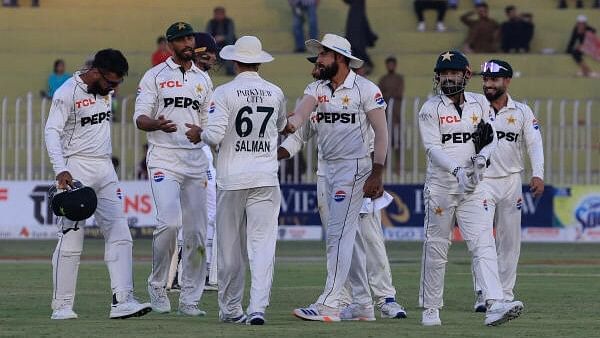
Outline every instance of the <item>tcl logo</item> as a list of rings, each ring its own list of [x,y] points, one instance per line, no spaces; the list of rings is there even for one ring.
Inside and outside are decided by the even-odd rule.
[[[93,105],[97,102],[96,101],[92,99],[82,99],[84,100],[76,101],[75,104],[77,108],[86,107]]]
[[[184,86],[177,80],[177,81],[170,80],[168,81],[167,81],[159,83],[160,88],[165,88],[165,87],[169,88],[182,87]]]
[[[330,102],[328,97],[325,95],[321,95],[323,96],[318,96],[318,102],[321,103],[326,103]]]
[[[148,194],[140,195],[135,194],[133,197],[125,196],[124,201],[124,211],[127,215],[127,213],[138,213],[147,214],[151,213],[152,209],[152,199]]]
[[[441,116],[439,117],[440,121],[441,124],[448,123],[446,124],[458,123],[462,120],[459,118],[461,117],[449,115],[451,116]]]

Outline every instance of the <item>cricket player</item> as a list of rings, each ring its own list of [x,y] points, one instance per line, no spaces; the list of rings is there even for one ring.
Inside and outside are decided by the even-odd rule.
[[[133,296],[132,253],[132,239],[123,210],[117,176],[111,161],[112,148],[110,135],[111,113],[111,92],[119,86],[128,71],[128,62],[120,51],[112,49],[105,49],[96,52],[91,68],[84,72],[77,72],[56,91],[45,127],[45,141],[49,157],[54,169],[59,188],[73,187],[73,178],[94,189],[99,200],[94,216],[105,238],[105,261],[109,271],[112,293],[112,302],[109,318],[124,318],[142,316],[151,311],[150,304],[140,304]],[[73,310],[78,269],[83,246],[84,234],[83,225],[62,217],[59,222],[58,242],[52,258],[53,278],[52,311],[51,319],[76,319],[78,316]]]
[[[439,310],[443,305],[444,276],[448,250],[451,243],[452,229],[456,221],[472,255],[475,274],[480,281],[487,308],[484,324],[497,325],[518,317],[524,306],[520,301],[504,302],[498,271],[496,251],[492,230],[493,213],[489,196],[480,184],[486,164],[497,144],[496,134],[492,132],[493,139],[477,153],[472,137],[478,122],[493,122],[493,115],[485,96],[463,91],[471,75],[470,66],[465,56],[460,51],[448,51],[439,55],[436,62],[434,83],[439,94],[426,101],[419,113],[419,128],[427,158],[427,170],[424,190],[425,216],[425,239],[423,247],[421,279],[419,302],[423,309],[422,322],[424,326],[441,325]]]
[[[376,299],[376,303],[380,310],[382,318],[406,318],[406,312],[402,306],[395,301],[396,291],[392,282],[391,270],[386,252],[381,224],[381,212],[380,210],[359,215],[359,226],[363,231],[363,235],[365,239],[365,251],[367,264],[366,268],[370,287]],[[284,140],[278,149],[278,160],[290,158],[299,152],[302,147],[317,131],[318,122],[314,111],[308,120],[293,134]],[[319,214],[323,225],[327,226],[328,212],[328,198],[324,166],[326,166],[318,151],[317,184],[317,194]],[[360,307],[353,303],[352,295],[349,282],[347,281],[341,295],[342,318],[374,319],[374,317],[360,317],[352,315],[353,310]],[[315,65],[312,72],[313,77],[318,80],[319,68]],[[308,61],[315,64],[317,57],[308,57]],[[370,151],[373,152],[373,145],[370,141]]]
[[[213,163],[213,155],[209,145],[205,145],[201,149],[206,153],[208,165],[207,173],[207,208],[208,218],[206,250],[207,270],[207,274],[204,291],[217,291],[217,267],[216,258],[217,242],[215,234],[216,202],[216,172]],[[194,35],[195,42],[194,55],[194,62],[200,69],[206,73],[215,65],[216,61],[217,46],[215,40],[209,33],[197,32]],[[182,230],[180,228],[177,238],[177,250],[173,255],[170,266],[167,286],[166,290],[180,292],[180,281],[182,265],[181,262],[181,255],[183,244]],[[212,92],[213,86],[210,77],[206,75]]]
[[[261,78],[258,72],[260,64],[271,62],[274,58],[263,50],[260,40],[253,36],[243,36],[233,45],[225,46],[219,53],[222,59],[233,61],[237,76],[231,81],[217,88],[214,93],[210,108],[208,125],[200,136],[208,145],[220,147],[217,157],[217,214],[216,221],[217,237],[221,243],[218,247],[218,296],[220,321],[227,323],[245,323],[251,325],[263,325],[265,321],[265,311],[269,303],[273,274],[279,210],[281,201],[278,177],[277,147],[278,133],[286,126],[286,104],[282,90]],[[242,305],[247,264],[250,266],[251,276],[250,301],[245,315]]]
[[[206,200],[208,160],[199,137],[200,126],[206,123],[209,100],[212,92],[208,75],[193,63],[194,40],[193,29],[188,23],[176,22],[167,29],[166,37],[173,56],[146,72],[140,83],[135,106],[134,121],[139,129],[147,131],[149,147],[147,157],[147,163],[152,191],[157,211],[158,226],[154,232],[152,270],[148,279],[148,289],[153,310],[160,313],[170,312],[171,305],[165,291],[171,258],[175,250],[178,229],[182,227],[183,235],[181,290],[178,309],[180,314],[192,316],[206,315],[198,306],[203,290],[206,273],[206,234],[208,222]]]
[[[365,243],[359,227],[359,213],[364,197],[380,197],[383,192],[382,174],[387,150],[387,127],[385,115],[385,103],[377,86],[368,80],[356,74],[351,68],[359,68],[364,62],[352,55],[350,43],[344,38],[333,34],[326,34],[322,41],[308,40],[306,44],[308,50],[318,56],[316,64],[319,69],[319,80],[308,85],[302,99],[292,116],[288,118],[287,132],[293,132],[306,121],[312,111],[316,110],[318,150],[324,163],[329,209],[326,240],[327,252],[327,278],[324,291],[315,303],[306,308],[294,309],[293,314],[301,319],[317,321],[340,321],[340,303],[341,293],[346,280],[350,279],[353,301],[358,305],[352,312],[353,320],[375,318],[366,271]],[[374,129],[374,153],[372,161],[369,149],[369,126]]]
[[[521,233],[521,209],[523,201],[521,176],[524,169],[523,153],[526,148],[533,171],[529,184],[531,192],[536,199],[544,192],[544,158],[541,134],[538,123],[531,109],[525,104],[513,100],[509,93],[509,87],[513,73],[511,65],[503,60],[493,59],[481,65],[481,74],[483,78],[483,91],[495,114],[495,125],[498,141],[497,149],[491,154],[491,164],[484,174],[485,179],[481,182],[482,188],[489,193],[489,207],[492,212],[496,229],[496,248],[498,259],[498,270],[505,301],[512,301],[514,297],[513,290],[516,280],[517,267],[520,253]],[[479,313],[485,308],[479,279],[474,278],[477,299],[474,308]]]

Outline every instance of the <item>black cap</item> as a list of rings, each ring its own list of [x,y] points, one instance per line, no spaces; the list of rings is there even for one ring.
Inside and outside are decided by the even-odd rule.
[[[183,22],[176,22],[169,27],[166,32],[166,40],[171,41],[178,38],[186,36],[191,36],[195,33],[191,25],[187,23]]]
[[[469,63],[466,57],[462,52],[455,50],[451,50],[440,54],[437,59],[435,67],[433,71],[437,73],[443,70],[464,70],[469,67]]]
[[[216,43],[214,39],[210,34],[202,32],[194,32],[195,43],[195,47],[194,52],[199,53],[206,52],[210,52],[217,53],[217,47]]]
[[[499,77],[512,78],[513,74],[513,70],[511,66],[508,62],[501,60],[493,59],[486,62],[481,65],[481,75],[488,77]]]

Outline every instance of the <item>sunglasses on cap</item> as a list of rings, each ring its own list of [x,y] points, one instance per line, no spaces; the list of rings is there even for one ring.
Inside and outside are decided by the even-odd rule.
[[[112,81],[108,79],[107,78],[103,72],[99,70],[100,71],[98,71],[102,78],[106,81],[110,88],[115,88],[119,86],[119,85],[123,83],[124,79],[122,77],[120,80],[116,81]]]
[[[494,62],[486,62],[482,64],[481,65],[481,72],[488,73],[497,73],[501,71],[501,70],[508,71],[508,69]]]

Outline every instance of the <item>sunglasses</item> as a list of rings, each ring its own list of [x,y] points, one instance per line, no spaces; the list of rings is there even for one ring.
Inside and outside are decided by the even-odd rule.
[[[106,81],[110,88],[115,88],[121,84],[123,83],[124,79],[122,78],[118,81],[112,81],[108,79],[102,71],[98,71],[102,78]]]
[[[509,71],[506,68],[496,63],[492,62],[486,62],[481,65],[481,72],[485,72],[494,73],[500,72],[502,70]]]

